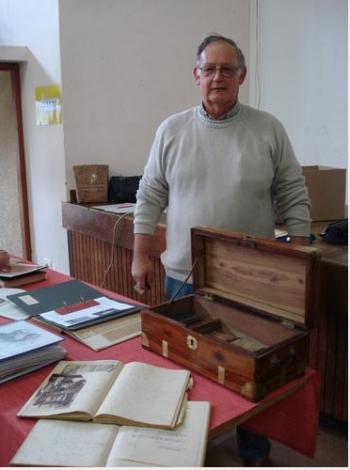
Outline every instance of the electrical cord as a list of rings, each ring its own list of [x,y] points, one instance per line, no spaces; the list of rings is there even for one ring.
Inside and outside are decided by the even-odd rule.
[[[112,244],[111,251],[111,255],[110,262],[104,274],[103,280],[100,287],[104,288],[105,286],[107,275],[111,269],[114,263],[114,260],[115,248],[118,238],[117,239],[118,230],[123,219],[128,215],[132,214],[133,212],[134,211],[129,211],[119,216],[114,225],[113,230]]]
[[[184,285],[185,285],[188,279],[189,279],[193,272],[198,260],[198,258],[196,258],[192,266],[192,267],[187,276],[183,282],[172,297],[171,298],[168,303],[169,304],[170,304],[174,301]]]

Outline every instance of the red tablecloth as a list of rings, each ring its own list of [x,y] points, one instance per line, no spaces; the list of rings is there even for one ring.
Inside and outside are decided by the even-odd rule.
[[[253,403],[215,383],[199,375],[194,372],[194,386],[189,395],[190,400],[210,400],[212,407],[210,429],[210,436],[215,436],[231,429],[235,425],[243,422],[253,431],[261,433],[311,457],[315,454],[319,409],[319,376],[314,370],[307,369],[305,376],[295,380],[267,396],[261,402]],[[0,466],[7,466],[12,457],[36,420],[15,417],[19,410],[52,369],[52,365],[0,385]],[[140,361],[171,368],[181,367],[164,358],[142,348],[139,337],[99,352],[95,352],[66,335],[63,345],[67,351],[67,360],[119,359],[123,362]],[[47,281],[28,286],[29,290],[68,280],[68,276],[49,270]],[[108,292],[110,295],[122,300],[121,296]]]

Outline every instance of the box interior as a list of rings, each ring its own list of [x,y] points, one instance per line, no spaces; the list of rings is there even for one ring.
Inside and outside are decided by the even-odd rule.
[[[296,328],[290,329],[280,322],[259,316],[242,307],[215,302],[202,297],[198,295],[193,295],[180,298],[170,303],[159,305],[152,310],[165,316],[170,319],[179,323],[194,332],[200,333],[217,341],[243,349],[244,351],[256,354],[262,353],[270,348],[281,344],[294,338],[299,334],[304,334],[304,332]]]

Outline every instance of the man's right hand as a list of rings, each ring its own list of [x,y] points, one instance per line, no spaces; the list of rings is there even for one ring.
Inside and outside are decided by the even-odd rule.
[[[140,234],[135,234],[134,243],[134,249],[132,265],[131,270],[132,275],[135,282],[134,288],[140,295],[144,294],[145,290],[150,287],[153,280],[153,266],[149,256],[150,246],[152,236],[148,235]]]

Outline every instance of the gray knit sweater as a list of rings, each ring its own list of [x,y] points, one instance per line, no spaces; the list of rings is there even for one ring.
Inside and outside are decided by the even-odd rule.
[[[167,208],[166,250],[162,255],[162,261],[168,275],[183,281],[191,268],[190,228],[194,226],[211,226],[229,229],[257,236],[273,237],[275,224],[274,199],[291,236],[308,236],[310,232],[309,198],[302,173],[285,130],[278,120],[268,113],[237,103],[229,118],[218,121],[207,118],[201,105],[169,117],[158,128],[137,196],[134,224],[134,233],[152,234],[163,210]]]

